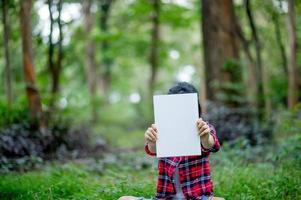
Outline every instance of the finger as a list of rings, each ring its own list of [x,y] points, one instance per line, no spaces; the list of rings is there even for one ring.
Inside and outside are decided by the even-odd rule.
[[[148,135],[147,134],[146,139],[151,142],[156,142]]]
[[[199,124],[198,127],[200,131],[202,129],[203,127],[203,129],[207,127],[205,126],[207,126],[205,122],[203,122]]]
[[[201,137],[202,137],[207,134],[206,133],[205,131],[202,132],[198,135]]]
[[[153,130],[151,133],[152,138],[154,138],[154,140],[157,140],[157,135]]]
[[[149,127],[147,131],[155,135],[156,135],[156,131],[151,127]]]
[[[153,132],[153,128],[151,127],[150,127],[146,130],[151,133]]]
[[[197,120],[197,124],[201,123],[203,121],[202,118],[200,118]]]
[[[202,137],[208,134],[209,132],[206,130],[208,129],[205,130],[198,135],[201,137]]]
[[[151,134],[151,129],[147,129],[146,134],[148,136],[152,135]]]
[[[155,124],[152,124],[151,126],[157,133],[157,128]]]
[[[155,137],[153,136],[151,132],[148,131],[147,136],[153,143],[155,141]]]
[[[200,129],[202,128],[204,124],[201,122],[197,125],[199,130]]]
[[[205,129],[201,132],[206,131],[210,132],[210,129],[208,125],[205,125]]]
[[[201,129],[199,129],[200,134],[201,133],[206,130],[208,129],[209,131],[209,126],[208,125],[204,125]]]
[[[200,132],[200,135],[201,137],[210,133],[210,129],[209,128],[207,129],[203,130],[205,131]]]
[[[158,137],[158,133],[154,131],[152,132],[156,139],[157,141]]]
[[[148,131],[148,135],[154,142],[156,139],[152,132],[150,131]]]

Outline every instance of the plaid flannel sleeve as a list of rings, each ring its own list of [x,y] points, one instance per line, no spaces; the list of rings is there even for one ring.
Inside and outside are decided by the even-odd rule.
[[[216,134],[216,131],[213,125],[212,125],[207,122],[207,125],[208,123],[210,129],[210,133],[213,137],[214,141],[214,145],[210,148],[208,149],[204,148],[202,144],[201,145],[202,152],[215,152],[219,151],[220,148],[220,144]]]
[[[151,156],[156,156],[156,153],[154,153],[149,150],[148,144],[146,141],[145,144],[144,149],[147,154]]]

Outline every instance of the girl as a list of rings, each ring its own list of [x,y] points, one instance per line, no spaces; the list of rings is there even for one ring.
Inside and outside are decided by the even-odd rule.
[[[202,156],[191,156],[171,157],[159,158],[158,163],[158,176],[156,196],[151,199],[158,200],[182,200],[186,199],[193,200],[197,200],[220,199],[220,198],[213,197],[213,186],[210,174],[209,156],[210,152],[216,152],[219,150],[220,146],[214,127],[210,124],[201,118],[199,118],[196,123],[201,141],[200,147],[202,151]],[[156,143],[159,133],[154,123],[145,132],[145,152],[152,156],[156,156]],[[190,84],[185,82],[181,82],[169,90],[168,94],[198,93],[195,87]],[[146,200],[145,198],[141,197],[124,196],[118,199],[121,200]],[[199,116],[201,116],[201,108],[199,103]]]

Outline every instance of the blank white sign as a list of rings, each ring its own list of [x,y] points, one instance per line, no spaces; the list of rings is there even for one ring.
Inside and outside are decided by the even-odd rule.
[[[154,112],[155,124],[158,130],[158,139],[156,143],[157,158],[158,157],[189,156],[190,155],[201,155],[201,151],[200,138],[198,135],[197,128],[196,124],[198,119],[198,102],[197,93],[190,93],[188,94],[157,95],[155,95],[153,99],[154,101]]]

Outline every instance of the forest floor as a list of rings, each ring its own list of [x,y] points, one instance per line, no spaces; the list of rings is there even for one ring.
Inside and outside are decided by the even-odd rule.
[[[91,158],[69,161],[62,163],[52,162],[47,164],[40,169],[33,171],[22,173],[11,173],[0,176],[0,199],[95,199],[114,200],[123,195],[129,195],[149,197],[155,194],[156,182],[156,160],[144,154],[143,149],[143,141],[141,145],[141,132],[135,131],[132,133],[121,137],[109,136],[116,139],[107,138],[113,147],[125,145],[121,148],[130,150],[117,153],[108,153],[99,159]],[[292,136],[287,140],[275,146],[263,145],[254,147],[246,146],[243,140],[234,145],[224,144],[221,151],[211,156],[212,176],[215,188],[215,195],[223,197],[228,200],[275,199],[301,199],[301,136]],[[133,137],[133,141],[128,139]]]

